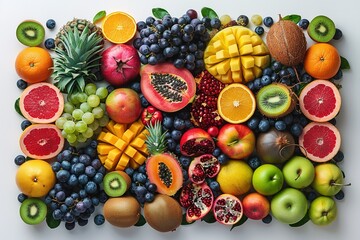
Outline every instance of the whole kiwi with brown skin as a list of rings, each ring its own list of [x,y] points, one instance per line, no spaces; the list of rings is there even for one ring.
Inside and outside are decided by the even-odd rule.
[[[298,65],[303,62],[307,48],[307,44],[305,36],[301,28],[294,22],[290,20],[283,20],[280,16],[280,20],[272,25],[266,37],[266,42],[271,55],[275,60],[287,66],[294,66]]]
[[[167,195],[163,194],[157,194],[152,202],[148,203],[148,202],[144,204],[144,217],[147,222],[151,227],[160,232],[168,232],[173,231],[181,225],[182,219],[182,209],[179,203],[173,198]]]

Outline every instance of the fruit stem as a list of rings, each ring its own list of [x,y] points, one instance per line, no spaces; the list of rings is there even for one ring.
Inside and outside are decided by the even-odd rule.
[[[331,182],[330,185],[333,186],[351,186],[351,183],[339,184],[341,183]]]

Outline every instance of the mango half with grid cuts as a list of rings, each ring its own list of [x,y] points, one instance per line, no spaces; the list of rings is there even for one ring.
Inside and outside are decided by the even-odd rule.
[[[98,137],[99,142],[97,148],[99,159],[108,171],[119,170],[124,170],[128,166],[134,169],[136,169],[145,162],[148,156],[148,152],[145,141],[148,132],[145,128],[142,122],[138,120],[130,124],[117,123],[111,119],[106,127],[101,132]]]
[[[239,26],[232,26],[219,31],[210,41],[204,53],[205,68],[216,78],[223,83],[227,84],[235,82],[244,83],[251,81],[262,75],[262,70],[269,65],[271,60],[268,49],[261,37],[251,30],[245,27]]]

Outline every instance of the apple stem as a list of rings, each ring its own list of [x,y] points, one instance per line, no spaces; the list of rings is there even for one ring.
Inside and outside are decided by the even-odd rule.
[[[351,183],[342,184],[334,182],[331,182],[330,185],[333,186],[351,186]]]

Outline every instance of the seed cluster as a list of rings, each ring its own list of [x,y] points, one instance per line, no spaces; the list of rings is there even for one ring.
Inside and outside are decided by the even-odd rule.
[[[171,74],[166,73],[162,74],[157,73],[153,73],[152,75],[151,73],[151,82],[157,92],[161,94],[162,97],[168,101],[173,102],[181,102],[182,100],[182,95],[181,93],[186,91],[187,87],[186,82]]]

